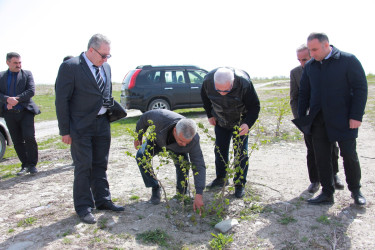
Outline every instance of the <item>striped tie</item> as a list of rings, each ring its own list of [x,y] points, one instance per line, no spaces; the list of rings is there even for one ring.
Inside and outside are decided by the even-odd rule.
[[[95,70],[96,70],[95,75],[97,83],[101,92],[102,94],[104,90],[104,81],[100,73],[100,71],[98,67],[94,65],[93,66]]]

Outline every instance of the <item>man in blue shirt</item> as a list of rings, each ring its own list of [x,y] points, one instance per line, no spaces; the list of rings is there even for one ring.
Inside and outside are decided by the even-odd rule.
[[[27,172],[34,174],[38,172],[36,168],[38,160],[38,147],[35,137],[34,116],[40,113],[39,109],[32,99],[35,93],[35,85],[31,71],[21,70],[21,58],[19,54],[14,52],[9,52],[6,57],[6,62],[9,68],[7,71],[0,72],[0,116],[3,116],[5,120],[13,142],[15,150],[22,164],[21,169],[16,175],[23,175]]]

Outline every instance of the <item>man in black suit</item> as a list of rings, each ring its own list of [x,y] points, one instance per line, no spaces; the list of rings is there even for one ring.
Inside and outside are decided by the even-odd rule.
[[[83,53],[79,56],[63,62],[60,67],[56,81],[56,110],[62,141],[67,144],[71,144],[72,157],[75,163],[73,193],[75,210],[80,218],[83,222],[92,224],[96,222],[95,218],[92,213],[94,207],[101,210],[124,211],[124,207],[116,205],[112,202],[106,173],[111,139],[110,128],[107,112],[113,101],[111,90],[111,69],[107,62],[110,57],[110,41],[104,36],[100,34],[96,34],[89,40],[87,51]]]
[[[38,147],[35,137],[34,116],[41,113],[39,109],[32,99],[35,93],[35,85],[31,71],[21,70],[21,56],[17,53],[11,52],[6,55],[6,62],[9,68],[7,71],[0,72],[0,116],[3,116],[5,120],[13,142],[15,150],[21,162],[21,169],[16,175],[23,175],[27,172],[33,175],[38,172],[36,168],[38,160]]]
[[[298,107],[298,114],[300,118],[310,118],[311,123],[308,133],[312,135],[315,158],[319,168],[320,181],[322,186],[322,193],[316,197],[308,200],[309,204],[318,204],[333,203],[334,199],[333,195],[335,190],[333,178],[332,161],[332,153],[334,142],[337,141],[340,149],[340,154],[343,158],[347,184],[356,205],[366,205],[366,200],[360,190],[361,169],[356,149],[356,139],[358,136],[358,129],[361,125],[367,99],[368,88],[365,73],[358,59],[353,55],[339,50],[335,47],[329,44],[328,36],[323,33],[311,33],[307,40],[307,44],[310,54],[313,59],[306,63],[302,75],[300,85]]]
[[[306,45],[301,45],[297,50],[297,58],[300,63],[300,66],[294,68],[290,73],[290,103],[292,111],[294,118],[298,118],[298,97],[300,85],[300,81],[305,63],[311,59],[310,54]],[[315,160],[315,155],[313,145],[312,136],[304,133],[304,138],[307,149],[307,163],[309,178],[311,183],[308,187],[308,192],[313,193],[317,192],[320,187],[319,176],[317,164]],[[344,185],[340,179],[337,174],[339,170],[338,167],[338,154],[339,150],[335,143],[333,147],[332,154],[332,162],[334,174],[334,183],[336,189],[344,189]]]

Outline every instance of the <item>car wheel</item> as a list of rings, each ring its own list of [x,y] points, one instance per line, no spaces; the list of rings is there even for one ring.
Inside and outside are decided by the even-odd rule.
[[[0,133],[0,160],[2,159],[5,153],[6,147],[6,141],[2,133]]]
[[[157,99],[153,100],[150,104],[149,103],[148,110],[159,109],[165,109],[170,110],[170,107],[167,101],[163,99]]]

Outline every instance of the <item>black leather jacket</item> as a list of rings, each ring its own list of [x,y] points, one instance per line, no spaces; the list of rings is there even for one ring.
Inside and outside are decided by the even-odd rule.
[[[250,127],[254,124],[258,117],[260,109],[260,103],[258,97],[248,74],[244,71],[230,68],[234,71],[235,77],[232,90],[227,95],[222,95],[215,90],[214,85],[214,75],[217,70],[216,68],[207,74],[204,80],[201,92],[201,96],[203,101],[205,111],[206,111],[208,118],[215,117],[218,125],[224,128],[232,129],[236,125],[240,125],[245,123]]]

